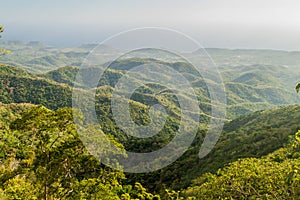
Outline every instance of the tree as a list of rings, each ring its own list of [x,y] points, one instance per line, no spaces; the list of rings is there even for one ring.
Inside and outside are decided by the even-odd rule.
[[[297,93],[299,93],[300,86],[300,82],[298,83],[297,83],[295,88]]]
[[[159,196],[147,192],[145,188],[137,182],[133,188],[131,185],[123,185],[122,181],[126,178],[124,173],[105,166],[87,151],[77,134],[75,126],[73,122],[72,111],[70,108],[62,108],[56,111],[50,110],[42,106],[33,106],[23,112],[20,117],[10,123],[8,130],[0,130],[0,148],[5,150],[0,152],[0,199],[42,199],[46,200],[59,199],[101,199],[106,200],[124,199],[128,200],[133,199],[142,199],[149,200],[160,199]],[[101,130],[91,125],[86,127],[87,137],[95,135],[101,134]],[[109,137],[109,140],[122,148],[121,144]],[[100,154],[106,154],[109,148],[107,146]],[[104,141],[100,146],[108,145],[108,141]],[[90,138],[91,142],[95,141],[96,137]],[[117,152],[121,156],[125,156],[123,152]],[[0,106],[0,122],[1,120],[1,108]]]
[[[0,56],[3,55],[12,53],[9,51],[11,50],[8,50],[0,48]],[[2,33],[4,30],[3,26],[0,26],[0,33]],[[1,39],[1,34],[0,36]]]
[[[0,27],[0,32],[1,34],[4,30],[4,29],[1,25]],[[0,35],[0,37],[1,37],[1,36]]]

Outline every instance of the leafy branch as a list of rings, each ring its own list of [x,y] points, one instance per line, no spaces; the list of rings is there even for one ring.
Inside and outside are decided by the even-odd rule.
[[[0,48],[0,57],[2,55],[9,54],[12,52],[9,50],[4,49]],[[4,30],[3,26],[0,26],[0,32],[1,34]],[[0,34],[0,39],[2,37]]]
[[[297,83],[295,88],[297,93],[299,93],[300,87],[300,82]]]

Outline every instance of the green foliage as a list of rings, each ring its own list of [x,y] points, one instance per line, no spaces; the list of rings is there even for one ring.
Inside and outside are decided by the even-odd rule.
[[[63,83],[68,85],[72,87],[74,86],[74,81],[79,68],[77,67],[63,67],[56,70],[51,71],[41,75],[42,76],[46,78],[54,81],[59,83]]]
[[[23,177],[15,177],[5,182],[5,183],[3,187],[4,189],[3,193],[4,197],[0,199],[6,200],[5,199],[25,200],[33,200],[38,199],[37,195],[38,193],[37,188],[36,188],[29,182]]]
[[[198,160],[198,153],[206,131],[210,108],[209,95],[204,81],[188,66],[182,63],[176,63],[164,63],[183,73],[186,78],[192,83],[199,98],[202,111],[198,134],[191,147],[180,159],[168,167],[153,173],[136,175],[125,175],[102,165],[85,150],[75,131],[70,110],[58,108],[71,106],[71,86],[78,88],[85,94],[90,93],[84,89],[90,86],[89,82],[74,82],[79,67],[65,67],[38,75],[34,75],[18,68],[5,65],[0,65],[0,101],[5,103],[22,102],[41,104],[56,111],[49,110],[44,107],[20,106],[13,104],[0,106],[0,129],[1,139],[0,146],[4,151],[0,151],[0,198],[17,199],[23,197],[42,199],[104,199],[159,199],[159,196],[150,193],[141,185],[146,185],[149,190],[160,192],[162,199],[180,199],[180,192],[172,191],[188,187],[194,178],[206,173],[194,182],[194,186],[186,191],[187,196],[214,198],[226,197],[239,198],[238,195],[244,198],[276,198],[273,193],[279,196],[283,193],[297,195],[297,173],[291,175],[299,164],[297,156],[299,151],[284,148],[267,157],[259,158],[283,147],[288,140],[288,136],[300,128],[298,125],[300,106],[285,107],[268,111],[258,111],[252,114],[240,117],[226,124],[222,136],[212,152],[202,160]],[[128,150],[139,152],[153,151],[166,145],[176,134],[180,120],[180,110],[177,99],[170,91],[159,84],[148,84],[136,90],[130,103],[130,113],[134,121],[140,125],[150,123],[149,108],[152,104],[159,103],[165,106],[168,116],[166,124],[159,134],[147,140],[130,137],[117,127],[113,119],[110,105],[111,95],[114,86],[127,70],[140,64],[147,63],[148,60],[131,59],[113,63],[111,69],[105,71],[103,78],[96,89],[96,110],[103,132],[112,136],[111,139]],[[279,66],[256,65],[239,65],[235,66],[222,66],[222,72],[226,78],[229,118],[234,118],[252,111],[270,108],[278,105],[298,102],[297,96],[282,86],[283,82],[293,77]],[[37,66],[38,71],[45,71],[40,66],[55,66],[65,65],[64,58],[72,60],[86,54],[81,52],[63,52],[57,56],[49,55],[25,61],[31,65]],[[91,68],[80,75],[84,76],[93,73],[95,79],[100,68]],[[276,78],[264,74],[273,73],[272,70],[282,74],[284,78]],[[270,167],[275,165],[283,176],[275,177],[276,172]],[[297,135],[291,146],[298,148],[299,139]],[[30,48],[44,48],[39,44],[29,44]],[[90,126],[88,131],[97,133],[95,127]],[[219,183],[217,191],[213,191],[213,185]],[[270,186],[268,180],[269,175],[274,184]],[[238,173],[234,171],[238,167],[243,169]],[[287,183],[285,178],[290,177],[291,182]],[[230,180],[236,181],[234,185],[230,185]],[[162,90],[160,94],[155,93]]]
[[[136,200],[160,200],[160,196],[158,195],[154,195],[146,191],[146,190],[140,183],[136,182],[133,189],[131,185],[127,186],[124,187],[123,190],[125,193],[122,194],[121,197],[122,200],[131,200],[129,199]]]
[[[164,187],[178,190],[189,185],[192,179],[206,172],[214,172],[228,163],[243,157],[258,157],[269,153],[281,147],[286,142],[289,135],[299,128],[295,121],[299,119],[297,106],[276,111],[260,112],[235,120],[226,125],[223,135],[211,154],[199,162],[197,153],[205,135],[206,125],[209,121],[210,106],[206,91],[203,87],[203,81],[195,76],[190,69],[180,63],[168,64],[182,72],[187,71],[186,76],[194,85],[201,101],[200,107],[204,111],[201,114],[200,129],[192,147],[176,162],[167,168],[159,172],[155,172],[145,175],[129,175],[128,183],[141,182],[153,191],[163,191]],[[146,85],[136,90],[132,97],[130,105],[131,116],[137,124],[146,124],[150,122],[149,113],[149,107],[154,103],[161,103],[168,111],[167,123],[159,134],[149,140],[130,137],[117,127],[113,119],[110,105],[111,95],[114,85],[125,72],[124,68],[129,68],[145,62],[145,60],[127,60],[114,64],[111,69],[107,70],[96,91],[96,109],[103,132],[114,136],[118,142],[122,143],[126,149],[137,152],[149,152],[160,148],[168,143],[176,135],[180,118],[180,111],[177,100],[171,92],[158,84]],[[34,75],[18,68],[1,65],[0,72],[0,101],[7,103],[16,102],[30,102],[36,104],[41,104],[52,109],[56,109],[66,106],[71,106],[71,85],[84,88],[90,83],[74,83],[74,77],[78,71],[78,67],[66,67],[40,75]],[[266,88],[260,89],[240,83],[227,84],[230,94],[229,98],[233,100],[228,109],[234,110],[236,115],[245,114],[257,106],[256,110],[268,107],[272,103],[289,103],[279,96],[282,95],[289,98],[283,91],[276,92],[272,90],[268,93]],[[253,80],[254,74],[245,76],[235,81]],[[81,74],[97,74],[97,68],[92,68]],[[243,103],[243,99],[249,99],[249,103]],[[82,90],[84,96],[88,91]],[[250,101],[256,102],[254,106]],[[164,90],[159,94],[155,93]]]
[[[67,106],[71,108],[71,97],[72,89],[64,85],[60,85],[56,83],[51,82],[45,79],[39,78],[35,76],[30,74],[25,71],[18,68],[12,67],[5,65],[0,65],[0,102],[5,103],[24,103],[41,104],[51,109],[56,109]]]
[[[0,131],[0,135],[1,141],[0,146],[4,153],[0,155],[0,194],[3,198],[12,199],[119,199],[123,196],[136,197],[146,197],[143,199],[154,199],[155,195],[149,193],[138,183],[132,193],[127,193],[125,188],[130,186],[122,186],[121,182],[125,177],[123,173],[104,166],[95,158],[87,152],[76,132],[72,117],[72,113],[70,109],[65,108],[54,111],[49,110],[41,106],[34,106],[23,111],[20,115],[16,113],[15,116],[20,116],[9,124],[9,129]],[[105,154],[105,150],[101,153]]]
[[[293,135],[296,131],[300,129],[299,123],[300,117],[300,105],[293,105],[295,106],[282,107],[275,109],[263,111],[258,111],[252,114],[243,116],[225,124],[223,132],[219,140],[211,152],[206,157],[199,159],[198,154],[205,132],[205,127],[201,127],[197,137],[189,150],[184,155],[171,165],[159,171],[141,175],[128,176],[134,180],[140,182],[144,185],[147,185],[150,190],[161,191],[164,187],[179,190],[188,187],[193,179],[207,172],[214,173],[231,162],[233,162],[241,158],[258,158],[266,155],[284,146],[289,140],[289,136]]]
[[[193,186],[184,191],[186,197],[193,197],[197,199],[276,199],[297,199],[300,194],[300,155],[299,157],[300,149],[300,141],[299,137],[300,131],[298,131],[290,144],[286,147],[272,153],[265,157],[259,158],[251,158],[241,159],[228,165],[224,168],[219,170],[216,174],[207,173],[194,181]]]
[[[8,50],[0,48],[0,56],[3,55],[12,53],[9,51],[11,50]],[[0,26],[0,33],[2,33],[4,30],[3,26]],[[1,34],[0,36],[1,39]]]

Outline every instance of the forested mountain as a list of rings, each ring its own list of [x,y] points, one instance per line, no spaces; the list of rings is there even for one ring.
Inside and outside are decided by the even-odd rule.
[[[21,41],[0,41],[0,45],[5,48],[11,50],[11,54],[9,55],[0,57],[0,63],[7,64],[13,66],[17,66],[21,68],[25,69],[33,73],[39,73],[55,69],[56,68],[67,66],[80,66],[83,59],[88,55],[89,51],[97,46],[93,44],[89,45],[83,45],[79,47],[73,48],[58,48],[50,46],[45,45],[39,42],[33,42],[25,43]],[[109,47],[104,47],[101,53],[107,54],[111,54],[119,51]]]
[[[258,110],[273,108],[279,105],[289,105],[299,103],[300,99],[295,93],[293,88],[295,77],[294,73],[290,72],[286,72],[279,67],[262,66],[258,65],[254,66],[247,66],[233,67],[223,71],[224,79],[227,98],[227,117],[230,119]],[[71,89],[74,86],[78,88],[86,88],[85,83],[75,83],[74,81],[79,68],[75,66],[69,67],[63,67],[55,70],[40,74],[31,74],[18,68],[11,67],[2,64],[0,74],[2,78],[2,84],[7,86],[2,88],[2,102],[6,103],[19,102],[25,102],[37,104],[42,104],[50,108],[56,108],[64,106],[70,106]],[[209,96],[205,87],[205,83],[203,79],[198,77],[198,75],[187,72],[184,64],[175,63],[170,66],[182,70],[193,84],[195,90],[199,96],[202,105],[202,109],[206,110],[209,105]],[[113,87],[121,77],[125,74],[127,69],[117,68],[107,69],[100,85],[107,85]],[[117,65],[130,67],[134,66],[134,61],[128,61],[124,63],[117,63]],[[98,68],[94,68],[86,69],[86,74],[97,74]],[[21,91],[23,85],[29,85],[23,92],[17,92],[19,87]],[[137,64],[147,63],[147,60],[140,60]],[[52,98],[61,103],[57,103],[56,107],[51,99]],[[10,86],[3,82],[11,79]],[[33,81],[35,85],[41,85],[40,88],[33,88]],[[49,95],[50,99],[45,102],[45,95]],[[56,88],[55,95],[51,95],[55,92],[48,88]],[[276,77],[276,74],[281,74],[281,77]],[[14,99],[9,95],[14,94]],[[100,65],[99,70],[103,68]],[[18,87],[15,85],[19,82]],[[16,88],[15,93],[13,88]],[[33,95],[26,95],[31,93]],[[38,97],[35,95],[39,93]]]
[[[221,136],[214,148],[206,157],[199,159],[198,154],[205,135],[210,118],[211,103],[205,81],[215,81],[205,79],[190,65],[180,62],[164,62],[158,59],[141,59],[131,58],[114,62],[106,69],[100,82],[96,86],[90,83],[98,79],[98,75],[107,63],[102,66],[94,66],[81,70],[83,81],[75,82],[75,78],[79,71],[80,62],[95,45],[86,45],[73,49],[61,49],[45,46],[36,42],[25,44],[17,42],[7,42],[5,48],[13,50],[12,54],[0,58],[0,69],[0,148],[0,199],[160,199],[216,199],[220,198],[247,199],[251,198],[284,199],[286,193],[292,200],[299,195],[299,134],[293,135],[299,130],[300,110],[300,99],[294,90],[298,72],[296,59],[300,58],[300,53],[292,52],[257,50],[239,50],[207,49],[219,67],[226,88],[227,102],[227,119]],[[117,171],[103,165],[88,152],[77,135],[71,112],[72,102],[72,89],[79,91],[82,96],[88,98],[95,92],[95,108],[101,129],[100,134],[106,133],[112,142],[127,150],[135,152],[149,152],[159,149],[169,143],[177,133],[180,122],[181,114],[178,98],[171,91],[161,84],[146,84],[134,91],[129,104],[131,117],[136,124],[145,125],[151,122],[149,111],[151,106],[159,102],[167,111],[166,123],[157,136],[146,139],[129,136],[117,126],[112,114],[111,101],[115,85],[131,68],[151,62],[165,65],[180,72],[192,85],[199,101],[200,115],[199,128],[196,137],[188,150],[180,159],[163,169],[145,174],[130,174]],[[105,46],[101,52],[109,57],[111,53],[120,53],[115,49]],[[171,78],[164,74],[158,74],[154,69],[147,69],[153,76],[162,76],[166,79]],[[94,126],[88,125],[90,133],[100,131]],[[189,95],[182,95],[182,99],[190,99]],[[84,118],[82,123],[89,123]]]
[[[267,67],[264,70],[264,66],[242,66],[248,71],[244,72],[236,72],[241,68],[235,67],[230,71],[235,71],[233,76],[232,72],[224,71],[224,75],[229,76],[225,80],[225,87],[227,96],[228,110],[228,117],[232,118],[258,110],[273,108],[279,105],[288,105],[298,103],[300,102],[300,98],[295,94],[294,87],[296,81],[296,77],[294,77],[293,72],[285,72],[282,70],[277,71],[271,67]],[[48,72],[42,75],[57,82],[67,84],[73,87],[75,76],[79,69],[78,67],[66,67]],[[125,72],[118,70],[109,70],[109,76],[105,78],[107,82],[104,84],[112,85],[116,83],[116,79],[120,78]],[[194,85],[195,89],[203,87],[203,82],[198,82],[196,81]],[[206,100],[203,102],[208,102],[207,95],[202,95],[201,101]],[[282,77],[276,77],[275,74],[281,74]],[[197,80],[197,78],[193,79]]]
[[[273,108],[279,105],[286,105],[300,103],[299,99],[294,92],[294,86],[298,80],[300,52],[295,52],[268,50],[242,50],[212,49],[206,49],[219,68],[221,74],[227,89],[228,103],[228,114],[229,118],[234,118],[257,110]],[[11,66],[17,66],[35,74],[44,74],[40,76],[73,86],[73,81],[76,73],[75,72],[87,55],[90,50],[96,47],[96,44],[84,45],[74,48],[60,48],[50,47],[37,42],[24,43],[19,41],[1,41],[1,45],[5,48],[11,50],[12,54],[0,57],[0,63],[5,63]],[[97,50],[98,55],[103,61],[102,66],[114,55],[122,54],[121,50],[114,49],[108,46],[104,46]],[[183,54],[188,59],[194,57],[196,53]],[[120,75],[119,69],[118,72],[114,71],[110,72],[118,76]],[[64,67],[66,66],[74,66],[72,67]]]
[[[71,95],[72,89],[66,85],[59,84],[55,82],[33,75],[15,67],[11,67],[6,65],[0,65],[0,101],[3,103],[24,103],[41,104],[47,106],[48,108],[55,109],[62,107],[71,107]]]
[[[255,112],[255,113],[243,116],[225,124],[223,132],[218,142],[210,154],[204,158],[200,159],[198,157],[199,147],[201,146],[203,137],[205,130],[200,130],[198,137],[195,140],[193,145],[181,158],[171,165],[160,171],[155,173],[142,175],[141,177],[136,175],[133,177],[142,182],[147,185],[152,185],[148,181],[152,181],[154,176],[156,181],[155,187],[159,187],[161,182],[178,190],[183,187],[187,187],[195,177],[207,172],[216,173],[218,169],[223,167],[227,164],[242,158],[247,158],[251,157],[256,158],[266,155],[282,147],[288,143],[290,135],[291,136],[300,129],[299,121],[300,119],[300,105],[278,108],[272,110],[260,111]]]
[[[103,166],[85,151],[75,131],[70,110],[66,109],[61,109],[55,112],[42,107],[25,104],[1,104],[1,146],[3,150],[1,154],[2,165],[0,179],[1,183],[0,194],[2,198],[12,195],[16,197],[41,198],[45,195],[63,199],[76,198],[93,198],[106,196],[106,199],[125,199],[129,196],[139,198],[143,195],[149,199],[155,196],[149,193],[137,182],[141,181],[143,185],[150,189],[160,193],[163,199],[174,197],[179,194],[175,192],[164,192],[164,188],[172,188],[178,191],[190,185],[191,181],[202,174],[205,174],[193,182],[192,187],[184,191],[182,195],[212,199],[225,196],[236,198],[242,194],[244,198],[253,197],[272,197],[274,191],[278,191],[277,196],[282,196],[288,193],[292,197],[299,194],[299,175],[297,171],[299,164],[299,138],[290,141],[291,145],[285,146],[298,128],[300,106],[283,107],[275,110],[257,112],[237,119],[226,124],[222,137],[214,149],[206,158],[199,160],[198,153],[197,141],[183,157],[167,168],[150,174],[134,175],[126,174],[127,179],[124,179],[124,174]],[[228,185],[231,177],[235,177],[235,186]],[[266,187],[258,189],[261,184],[265,184],[272,179],[267,189]],[[284,183],[280,179],[288,176],[292,177]],[[89,130],[100,131],[91,126]],[[282,174],[279,178],[273,174]],[[217,193],[215,186],[220,188]],[[230,164],[222,170],[229,162]],[[269,154],[267,157],[260,157]],[[249,170],[255,174],[250,174]]]
[[[299,172],[300,160],[300,132],[297,132],[291,139],[287,146],[260,158],[245,158],[231,163],[214,174],[207,173],[193,181],[193,186],[190,187],[183,192],[185,198],[204,199],[286,199],[298,199],[300,195],[300,176]]]

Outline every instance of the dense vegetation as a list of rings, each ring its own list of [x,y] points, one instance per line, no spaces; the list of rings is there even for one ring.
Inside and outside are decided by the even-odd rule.
[[[74,126],[70,109],[60,109],[56,111],[52,111],[40,106],[34,106],[30,104],[2,104],[0,108],[1,128],[1,167],[0,179],[1,183],[0,192],[1,199],[105,199],[128,199],[133,198],[144,199],[160,199],[158,195],[151,194],[138,182],[128,184],[135,178],[129,176],[125,177],[124,173],[107,168],[87,152],[78,137]],[[212,154],[206,161],[210,168],[217,164],[216,169],[225,162],[236,160],[215,171],[207,173],[194,180],[192,186],[180,193],[168,190],[160,191],[162,199],[174,198],[180,194],[184,198],[208,199],[225,198],[243,199],[256,198],[287,198],[294,199],[299,195],[300,175],[299,177],[300,152],[299,131],[294,137],[291,133],[289,144],[282,148],[273,148],[278,149],[266,156],[261,157],[268,149],[259,148],[263,152],[256,151],[256,155],[241,151],[234,156],[229,151],[233,152],[246,144],[235,147],[236,142],[224,138],[220,143],[227,142],[233,146],[229,149],[223,149],[229,156],[225,157],[221,154],[218,158],[214,158],[221,150],[216,150],[217,154]],[[171,178],[171,182],[179,184],[183,180],[180,176],[186,170],[192,167],[193,157],[184,160],[188,166],[176,166],[181,174],[164,169],[165,173],[161,171],[160,177],[152,176],[152,183],[148,180],[147,187],[158,183],[154,180],[159,180],[163,184],[168,184],[166,177]],[[290,111],[295,110],[294,115],[299,113],[296,109],[300,108],[295,106],[266,112],[264,117],[269,116],[271,120],[276,118],[278,113],[290,114],[286,119],[291,116]],[[261,120],[255,118],[257,114],[242,118],[235,128],[241,127],[246,121],[250,121],[249,128]],[[254,137],[253,141],[253,148],[258,143],[266,144],[268,139],[264,142]],[[287,141],[288,136],[281,138],[279,146],[283,146],[283,141]],[[271,134],[277,135],[282,132],[289,132],[287,128]],[[188,172],[189,178],[194,179],[198,175]],[[227,131],[233,131],[232,124],[227,124]],[[241,155],[254,158],[238,159]],[[89,130],[100,131],[91,126]],[[196,165],[197,172],[203,170]],[[285,125],[286,121],[279,122]],[[251,151],[251,147],[245,148]],[[286,126],[294,123],[290,122]],[[272,139],[269,144],[273,143]],[[113,138],[110,139],[115,142]]]
[[[287,146],[261,158],[246,158],[233,162],[221,169],[215,174],[207,173],[193,181],[193,185],[184,191],[184,196],[196,199],[278,199],[298,199],[300,195],[300,131],[298,131]]]
[[[151,105],[159,103],[166,108],[168,116],[165,124],[159,134],[149,139],[138,139],[127,135],[116,124],[112,116],[111,97],[115,84],[130,68],[151,62],[146,59],[127,59],[115,62],[106,70],[102,79],[94,89],[89,82],[75,82],[75,77],[79,70],[80,61],[94,45],[88,45],[72,50],[66,49],[60,50],[48,47],[36,42],[25,45],[17,42],[7,42],[6,47],[14,50],[11,56],[1,57],[1,61],[8,64],[0,64],[0,120],[0,199],[181,199],[296,199],[300,196],[299,157],[299,132],[294,135],[299,129],[300,105],[278,106],[299,103],[299,98],[294,92],[296,72],[295,63],[289,61],[289,66],[283,66],[284,60],[277,57],[273,63],[261,56],[256,56],[257,62],[251,63],[255,52],[238,50],[234,51],[215,49],[208,50],[217,62],[221,62],[220,69],[224,79],[227,95],[228,107],[228,118],[220,139],[210,154],[199,160],[198,153],[207,129],[211,107],[208,92],[204,81],[199,74],[188,65],[180,62],[163,63],[183,74],[191,82],[200,101],[201,117],[197,135],[188,151],[178,160],[166,168],[148,174],[127,174],[104,166],[85,149],[75,130],[71,111],[72,101],[72,89],[78,90],[88,98],[92,91],[96,90],[96,102],[95,107],[102,130],[98,130],[94,125],[83,126],[91,132],[109,135],[109,140],[126,150],[137,152],[149,152],[165,146],[177,134],[181,115],[178,100],[171,91],[159,84],[147,84],[137,89],[130,98],[130,114],[135,123],[142,125],[150,123],[149,110]],[[94,66],[83,70],[81,75],[88,79],[96,79],[102,66]],[[262,55],[271,57],[272,53],[293,58],[300,57],[297,53],[261,51]],[[116,50],[105,46],[103,53],[108,55]],[[29,67],[34,74],[21,69]],[[22,63],[21,68],[11,66]],[[57,66],[73,66],[52,69]],[[103,146],[107,145],[106,141],[100,141]],[[123,152],[117,152],[122,156],[126,156]],[[152,62],[162,63],[159,59]],[[32,52],[39,54],[32,57]],[[149,71],[155,75],[156,71]]]
[[[300,57],[300,52],[295,52],[264,50],[239,50],[217,49],[206,49],[217,64],[226,85],[229,106],[228,107],[228,114],[229,118],[235,118],[244,114],[259,110],[273,108],[279,105],[286,105],[300,103],[294,92],[294,86],[298,79],[299,68],[298,65]],[[20,41],[0,41],[0,45],[4,48],[13,51],[10,55],[0,56],[0,62],[25,69],[36,74],[46,73],[44,77],[66,84],[73,85],[74,68],[78,67],[87,55],[90,50],[97,45],[84,45],[74,48],[56,48],[47,46],[37,42],[30,42],[26,44]],[[121,55],[122,51],[106,46],[104,46],[97,50],[101,55],[99,60],[100,64],[105,65],[113,55]],[[194,53],[183,55],[187,58],[194,58]],[[63,68],[66,66],[76,66],[74,67]]]
[[[225,84],[228,104],[227,109],[227,116],[231,119],[258,110],[274,108],[279,105],[286,105],[298,103],[299,99],[293,90],[288,90],[285,88],[293,88],[289,82],[294,79],[290,73],[284,73],[280,67],[254,66],[235,67],[236,71],[241,70],[241,75],[233,74],[224,69]],[[71,106],[71,91],[73,86],[80,88],[84,88],[90,83],[75,83],[74,80],[79,67],[65,67],[45,73],[34,75],[20,69],[11,67],[6,65],[1,65],[0,74],[1,80],[1,102],[8,103],[26,103],[41,104],[49,108],[54,109],[65,106]],[[207,91],[204,86],[205,84],[198,75],[190,72],[185,72],[187,66],[175,64],[170,65],[183,73],[193,84],[201,103],[201,108],[205,113],[209,113],[209,100]],[[117,81],[127,71],[123,69],[118,68],[106,70],[105,76],[102,80],[101,85],[114,86]],[[277,78],[272,74],[273,79],[267,77],[269,73],[282,74],[281,79]],[[117,66],[133,66],[131,61],[123,63],[117,63]],[[86,69],[86,74],[93,73],[97,74],[97,68]],[[147,61],[139,61],[143,63]],[[266,82],[262,81],[264,78]]]
[[[145,185],[152,185],[153,180],[155,180],[154,189],[158,190],[161,189],[161,183],[176,190],[187,187],[195,177],[199,176],[206,172],[215,173],[227,164],[235,161],[241,158],[259,158],[268,154],[284,146],[284,144],[288,143],[288,138],[300,129],[298,122],[300,119],[300,105],[285,107],[264,111],[259,111],[239,118],[225,124],[223,132],[218,142],[210,154],[200,160],[198,157],[199,148],[202,143],[203,134],[205,134],[205,129],[201,129],[191,148],[181,158],[171,165],[158,172],[143,175],[139,177],[136,175],[132,177],[134,180],[139,181]]]
[[[55,112],[40,106],[24,105],[1,105],[1,114],[0,119],[5,125],[0,129],[1,147],[0,162],[1,160],[0,175],[0,198],[3,199],[133,199],[137,198],[154,199],[159,197],[148,193],[138,182],[133,185],[123,185],[122,182],[125,178],[123,173],[104,166],[95,158],[88,153],[85,149],[76,133],[70,109],[60,109]],[[91,130],[97,131],[98,130],[91,127]],[[6,115],[9,115],[9,121]]]
[[[0,56],[3,55],[11,53],[10,52],[10,51],[6,49],[0,48]],[[3,26],[0,26],[0,35],[4,30]],[[1,39],[1,34],[0,37]]]
[[[41,104],[46,106],[52,109],[57,109],[61,107],[71,107],[71,95],[72,91],[71,88],[65,85],[60,85],[54,82],[52,82],[43,78],[40,78],[25,71],[21,69],[16,68],[5,65],[0,65],[0,102],[5,103],[24,103]]]

